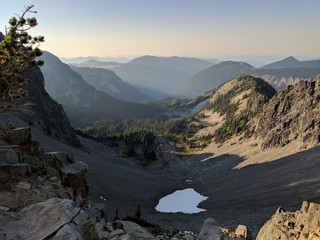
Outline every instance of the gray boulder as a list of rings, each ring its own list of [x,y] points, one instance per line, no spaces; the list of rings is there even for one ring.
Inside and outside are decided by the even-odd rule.
[[[16,217],[17,220],[8,222],[3,228],[3,230],[6,235],[7,239],[47,239],[65,225],[67,224],[79,213],[80,209],[76,207],[74,202],[67,199],[52,198],[42,202],[33,204],[26,207],[19,211]]]
[[[220,228],[217,224],[215,220],[211,218],[207,218],[204,223],[198,237],[197,236],[197,240],[221,240],[223,236]]]
[[[61,228],[57,233],[51,240],[83,240],[83,238],[77,227],[73,224],[68,224]]]
[[[128,239],[133,240],[152,240],[157,238],[155,237],[145,229],[143,228],[139,225],[135,223],[128,221],[116,221],[116,223],[121,223],[122,227],[122,228],[124,231],[129,237]],[[119,228],[118,230],[120,230]]]

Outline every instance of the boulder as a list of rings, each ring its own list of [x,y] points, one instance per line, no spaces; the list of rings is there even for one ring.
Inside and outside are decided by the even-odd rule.
[[[243,238],[248,239],[249,237],[249,233],[248,228],[244,225],[238,225],[235,231],[235,234],[237,238]]]
[[[4,139],[2,139],[6,142],[10,144],[23,145],[29,143],[31,140],[31,128],[27,127],[21,127],[23,128],[18,128],[10,130],[10,133],[5,135]]]
[[[97,232],[99,236],[99,240],[100,239],[106,238],[105,239],[109,238],[109,233],[107,231],[107,224],[105,220],[103,219],[101,219],[101,221],[96,223],[95,227]]]
[[[46,153],[45,154],[45,161],[46,165],[56,168],[57,167],[65,167],[73,163],[74,163],[74,161],[72,155],[66,153],[60,152],[48,152]]]
[[[127,234],[123,231],[125,230],[119,229],[118,229],[114,231],[109,234],[109,239],[116,239],[118,237]]]
[[[24,189],[27,190],[31,189],[32,186],[31,185],[29,182],[22,181],[20,182],[15,186],[18,188]]]
[[[63,182],[65,186],[73,187],[74,193],[81,192],[83,198],[85,198],[88,196],[87,175],[88,168],[87,164],[84,163],[80,161],[78,161],[63,168],[62,167],[62,172],[64,176],[63,178],[64,178]]]
[[[19,211],[17,214],[15,221],[11,221],[6,224],[3,228],[4,233],[7,237],[7,239],[47,239],[51,236],[61,228],[67,224],[79,213],[80,209],[76,207],[74,202],[67,199],[52,198],[42,202],[36,203],[28,206]]]
[[[1,148],[0,151],[0,164],[14,164],[19,163],[19,159],[17,153],[12,149],[5,148]]]
[[[32,173],[31,168],[32,167],[28,164],[21,163],[19,164],[12,164],[9,168],[9,175],[12,176],[25,176]]]
[[[217,224],[215,220],[211,218],[207,218],[204,223],[200,232],[197,238],[197,240],[221,240],[222,238],[222,233],[219,226],[217,226]]]
[[[89,219],[88,221],[82,222],[78,227],[84,239],[93,240],[99,240],[99,236],[96,230],[95,226]]]
[[[57,233],[51,240],[83,240],[83,238],[78,228],[73,224],[68,224],[66,225],[60,229]]]
[[[122,227],[125,233],[128,234],[131,240],[140,240],[138,239],[144,240],[142,239],[149,240],[156,239],[156,237],[155,237],[145,229],[143,228],[139,225],[133,222],[127,221],[115,221],[122,224]],[[122,229],[117,229],[120,230]]]

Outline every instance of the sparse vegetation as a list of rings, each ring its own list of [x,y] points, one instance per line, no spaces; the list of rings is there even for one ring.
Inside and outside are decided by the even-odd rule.
[[[243,134],[248,137],[252,135],[251,131],[249,127],[249,123],[252,118],[261,111],[261,106],[270,98],[275,94],[275,90],[267,85],[268,84],[261,79],[253,77],[249,75],[242,75],[237,78],[238,82],[237,85],[224,94],[219,95],[215,101],[208,108],[218,112],[219,112],[221,116],[225,115],[225,121],[222,127],[215,131],[214,135],[214,139],[216,143],[220,143],[225,141],[235,135]],[[248,104],[246,108],[237,113],[240,103],[239,99],[237,102],[232,102],[232,99],[237,95],[244,92],[246,93],[242,96],[242,100],[248,99]],[[255,102],[251,104],[253,98]],[[255,107],[251,106],[255,104]]]

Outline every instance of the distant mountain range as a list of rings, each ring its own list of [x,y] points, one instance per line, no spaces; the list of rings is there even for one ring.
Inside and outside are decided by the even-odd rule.
[[[114,72],[107,69],[98,68],[78,67],[72,67],[72,71],[73,70],[82,76],[83,80],[84,80],[89,84],[95,87],[97,90],[105,92],[111,96],[120,100],[131,101],[139,101],[150,100],[151,97],[143,93],[142,93],[132,86],[125,82],[114,73]]]
[[[169,96],[170,90],[182,83],[198,72],[218,62],[218,60],[205,61],[200,59],[194,58],[170,57],[143,56],[132,60],[129,62],[124,64],[113,62],[103,62],[91,59],[77,64],[73,64],[73,66],[92,67],[107,68],[111,69],[122,79],[126,82],[134,86],[141,91],[154,98],[161,99]]]
[[[217,64],[199,72],[187,81],[179,86],[170,91],[171,95],[175,96],[182,97],[194,98],[201,95],[205,92],[215,88],[227,81],[239,75],[239,74],[251,72],[254,70],[254,67],[248,64],[243,62],[226,61]]]
[[[194,98],[201,95],[206,92],[217,87],[227,81],[241,74],[245,73],[262,78],[276,88],[277,91],[284,89],[287,85],[295,83],[301,80],[311,80],[320,73],[320,60],[299,61],[292,57],[290,57],[283,60],[269,64],[257,69],[250,65],[243,62],[225,61],[203,70],[196,74],[187,81],[174,89],[170,92],[172,96],[190,98]]]
[[[94,87],[85,82],[81,76],[72,70],[72,68],[59,60],[59,58],[45,51],[41,59],[45,61],[45,65],[41,68],[45,81],[45,88],[50,95],[63,106],[73,126],[82,126],[90,122],[103,119],[116,119],[139,118],[149,118],[156,117],[162,114],[162,110],[150,106],[146,106],[139,104],[122,101],[114,98],[104,92],[96,90]]]
[[[126,63],[130,61],[131,60],[130,58],[122,57],[101,57],[93,56],[89,56],[87,57],[78,57],[72,58],[62,57],[58,58],[63,62],[69,64],[77,64],[85,62],[91,60],[102,62],[111,62]]]
[[[274,69],[293,68],[315,68],[320,69],[320,59],[316,60],[300,61],[295,58],[291,56],[289,57],[284,59],[261,67],[261,69]]]

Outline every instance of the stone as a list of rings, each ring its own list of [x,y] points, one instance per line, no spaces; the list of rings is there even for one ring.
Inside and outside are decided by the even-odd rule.
[[[10,211],[10,208],[5,206],[0,206],[0,213],[4,213]]]
[[[12,129],[9,134],[5,136],[4,141],[5,141],[10,144],[23,145],[29,143],[31,140],[31,128],[27,127],[24,127],[20,128]]]
[[[73,163],[74,163],[73,156],[69,154],[61,152],[46,152],[45,155],[45,160],[46,164],[50,165],[50,166],[54,167],[57,165],[61,167],[64,167],[69,165]]]
[[[31,184],[27,182],[22,181],[20,182],[15,186],[18,188],[24,189],[27,190],[31,189]]]
[[[107,238],[105,239],[109,238],[109,234],[110,235],[106,230],[107,230],[107,224],[105,220],[103,219],[101,219],[101,221],[96,223],[95,226],[97,232],[99,236],[99,239]]]
[[[9,167],[9,175],[12,176],[27,176],[25,175],[30,174],[32,173],[31,168],[32,167],[28,164],[21,163],[19,164],[14,164]]]
[[[244,225],[238,225],[235,231],[235,234],[237,238],[243,238],[248,239],[249,235],[247,227]]]
[[[200,232],[197,238],[197,240],[221,240],[222,238],[222,233],[215,220],[211,218],[207,218],[204,223]]]
[[[18,220],[8,222],[3,228],[5,234],[7,234],[7,239],[21,239],[23,236],[23,239],[46,239],[53,235],[57,231],[62,227],[67,224],[79,213],[80,209],[76,207],[74,202],[67,199],[52,198],[42,202],[32,204],[24,208],[18,212],[17,217]]]
[[[45,167],[47,176],[52,177],[60,177],[59,171],[55,168],[48,166]]]
[[[66,225],[60,229],[57,233],[51,240],[83,240],[83,238],[78,228],[73,224],[68,224]]]
[[[81,191],[83,197],[85,198],[88,196],[88,192],[87,179],[86,180],[88,168],[87,164],[84,163],[80,161],[78,161],[63,168],[62,169],[62,173],[63,171],[64,178],[63,182],[65,186],[68,186],[73,188],[75,192]]]
[[[111,239],[121,235],[124,235],[125,234],[124,230],[120,229],[116,229],[116,230],[110,233],[109,235],[109,239]]]
[[[75,198],[75,202],[78,207],[81,207],[82,206],[84,202],[81,192],[78,192]]]
[[[153,235],[139,225],[133,222],[127,221],[117,221],[115,222],[119,222],[122,224],[124,232],[128,234],[130,237],[130,239],[135,240],[142,239],[149,240],[156,239]]]
[[[0,149],[0,164],[14,164],[19,163],[19,159],[17,153],[12,149]]]
[[[94,224],[89,220],[86,221],[81,223],[78,227],[84,239],[93,240],[99,240],[99,236],[97,232]]]
[[[89,216],[87,212],[83,210],[80,210],[79,214],[73,219],[73,221],[76,225],[80,226],[79,225],[82,223],[88,220],[89,218]]]

